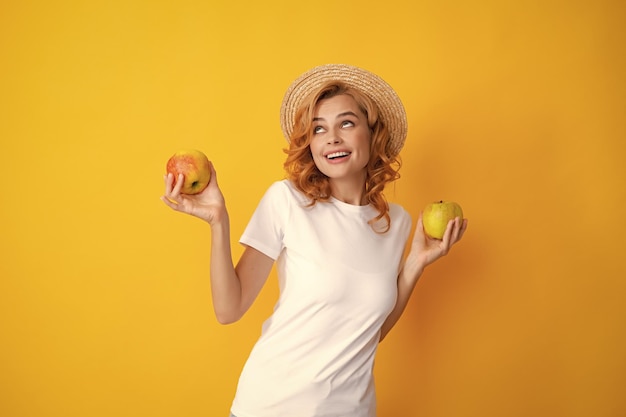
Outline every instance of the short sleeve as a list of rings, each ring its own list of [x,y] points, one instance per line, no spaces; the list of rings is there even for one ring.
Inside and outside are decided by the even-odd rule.
[[[276,261],[283,248],[284,227],[289,216],[289,192],[286,184],[282,181],[274,183],[270,186],[260,201],[251,218],[239,241],[240,243],[254,248],[258,250]]]

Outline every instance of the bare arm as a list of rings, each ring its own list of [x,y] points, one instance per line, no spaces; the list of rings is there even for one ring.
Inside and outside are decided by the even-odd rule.
[[[219,322],[223,324],[231,323],[240,319],[253,303],[264,284],[271,270],[273,263],[272,259],[253,248],[247,246],[235,269],[233,262],[230,241],[230,226],[224,198],[218,186],[215,169],[211,163],[211,180],[206,189],[199,194],[193,195],[187,195],[179,193],[182,187],[182,175],[173,187],[174,177],[170,174],[164,178],[165,186],[165,195],[161,198],[164,203],[174,210],[182,212],[199,218],[209,223],[211,227],[211,253],[210,268],[212,297],[215,313]]]
[[[210,268],[212,297],[215,313],[219,322],[223,324],[233,323],[241,318],[250,307],[265,283],[273,265],[273,259],[253,248],[247,246],[238,263],[236,269],[233,265],[230,244],[230,236],[228,223],[212,226],[211,264]]]
[[[422,216],[420,213],[410,251],[399,274],[397,282],[397,298],[396,305],[382,326],[380,340],[382,341],[397,322],[406,308],[411,295],[420,277],[427,266],[448,253],[453,244],[457,243],[462,237],[467,227],[467,219],[463,219],[457,218],[449,223],[442,240],[432,239],[425,235],[423,229]]]

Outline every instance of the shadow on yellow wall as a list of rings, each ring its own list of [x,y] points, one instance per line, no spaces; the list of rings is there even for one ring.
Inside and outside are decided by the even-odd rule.
[[[267,185],[283,176],[278,110],[284,89],[295,76],[317,63],[344,62],[369,68],[387,78],[404,100],[409,116],[410,135],[403,152],[402,178],[387,191],[389,199],[403,204],[415,217],[427,202],[444,198],[461,202],[472,227],[460,245],[424,275],[402,320],[380,347],[376,368],[379,416],[616,416],[625,414],[626,352],[624,239],[625,169],[624,3],[620,2],[527,3],[486,1],[420,2],[318,2],[315,6],[275,0],[266,3],[219,5],[199,1],[175,2],[4,2],[0,9],[0,136],[2,191],[0,195],[0,416],[227,416],[239,371],[275,300],[276,286],[272,279],[249,314],[235,326],[219,326],[213,317],[208,284],[209,227],[199,221],[172,213],[160,201],[165,160],[179,148],[202,148],[214,162],[230,209],[235,257],[241,252],[236,241]]]

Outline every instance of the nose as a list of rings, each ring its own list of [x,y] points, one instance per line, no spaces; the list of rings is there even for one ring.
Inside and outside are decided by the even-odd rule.
[[[334,128],[329,130],[327,138],[327,144],[336,144],[341,142],[342,140],[341,136],[339,133],[337,129]]]

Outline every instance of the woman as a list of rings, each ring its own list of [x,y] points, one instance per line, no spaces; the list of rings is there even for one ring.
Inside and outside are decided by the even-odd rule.
[[[276,261],[280,293],[274,312],[266,322],[241,375],[231,413],[238,417],[376,416],[376,405],[373,376],[373,364],[377,346],[399,319],[424,268],[447,253],[453,244],[460,240],[467,227],[467,220],[457,218],[450,222],[442,241],[425,237],[420,214],[409,254],[403,258],[412,223],[410,215],[399,205],[386,203],[383,193],[385,185],[398,178],[399,153],[406,136],[406,116],[402,103],[391,87],[378,76],[362,69],[346,65],[325,65],[312,69],[294,81],[285,95],[281,109],[281,126],[289,144],[285,166],[287,178],[272,184],[260,202],[240,240],[245,249],[235,268],[231,255],[229,222],[224,198],[218,186],[214,167],[210,184],[200,195],[180,195],[181,177],[174,187],[171,174],[165,178],[166,191],[163,201],[173,209],[199,217],[210,224],[212,237],[210,272],[213,304],[217,318],[221,323],[231,323],[241,318],[255,300]]]

